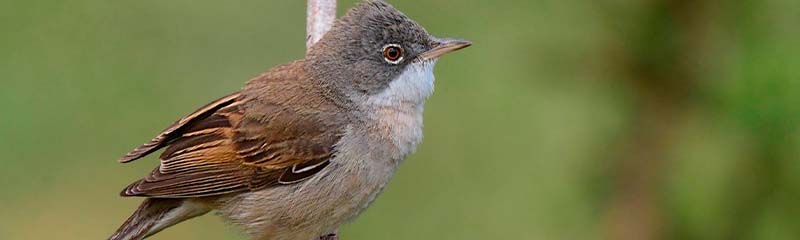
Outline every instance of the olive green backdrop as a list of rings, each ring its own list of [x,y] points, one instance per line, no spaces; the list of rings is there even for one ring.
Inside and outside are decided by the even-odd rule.
[[[358,220],[342,228],[342,240],[379,239],[800,239],[800,27],[800,0],[734,1],[521,0],[517,1],[456,0],[390,1],[437,36],[468,38],[475,46],[442,58],[437,67],[436,92],[426,106],[424,143],[402,166],[384,194]],[[250,78],[273,66],[304,56],[305,1],[74,0],[70,1],[0,0],[0,239],[103,239],[112,233],[136,207],[140,199],[118,197],[118,191],[157,165],[154,156],[126,165],[116,163],[118,157],[147,140],[176,119],[211,100],[240,88]],[[152,239],[245,239],[212,214],[172,227]],[[355,1],[339,1],[340,14]]]

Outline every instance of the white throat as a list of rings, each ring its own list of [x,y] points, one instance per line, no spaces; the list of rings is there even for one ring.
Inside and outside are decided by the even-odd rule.
[[[434,80],[433,69],[436,61],[412,63],[395,79],[381,93],[367,97],[366,107],[370,113],[369,116],[375,136],[387,142],[391,148],[387,149],[391,159],[396,163],[415,150],[416,146],[422,139],[423,111],[425,100],[432,95],[434,87]]]
[[[425,100],[433,93],[434,87],[434,79],[433,70],[436,60],[424,62],[417,62],[409,64],[402,73],[390,82],[389,86],[384,89],[381,93],[368,97],[367,103],[375,107],[409,107],[424,104]]]

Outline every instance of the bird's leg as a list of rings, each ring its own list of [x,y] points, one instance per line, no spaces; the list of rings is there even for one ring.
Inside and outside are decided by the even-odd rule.
[[[332,233],[325,235],[319,237],[319,240],[338,240],[338,229]]]

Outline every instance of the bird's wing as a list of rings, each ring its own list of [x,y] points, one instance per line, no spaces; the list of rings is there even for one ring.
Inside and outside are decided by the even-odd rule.
[[[256,190],[280,184],[290,184],[306,179],[324,168],[334,153],[333,146],[341,136],[335,127],[323,125],[319,119],[304,113],[300,113],[278,105],[269,105],[259,108],[259,118],[246,115],[243,105],[248,100],[239,94],[233,94],[216,101],[183,118],[168,128],[151,141],[134,150],[122,158],[121,162],[128,162],[140,158],[161,148],[167,147],[160,156],[161,164],[146,177],[128,186],[120,195],[126,196],[171,197],[195,197],[216,195],[234,192]]]
[[[180,136],[179,132],[188,125],[206,118],[221,108],[229,105],[240,97],[240,93],[237,92],[218,99],[200,108],[194,112],[180,119],[168,127],[150,141],[140,146],[128,153],[119,160],[119,162],[125,163],[133,161],[143,157],[162,148],[167,145],[173,140]]]

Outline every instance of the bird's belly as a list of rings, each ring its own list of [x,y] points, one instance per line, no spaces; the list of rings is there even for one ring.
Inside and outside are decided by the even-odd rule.
[[[412,151],[421,139],[421,106],[419,112],[411,115],[393,115],[390,122],[377,122],[373,127],[350,127],[339,142],[337,155],[325,169],[305,181],[296,184],[275,187],[259,191],[240,194],[232,197],[220,204],[220,213],[236,225],[240,226],[255,239],[269,240],[312,239],[331,232],[343,224],[353,219],[369,206],[382,191],[394,174],[396,166]]]
[[[286,239],[312,239],[331,232],[343,224],[353,219],[369,206],[386,185],[391,177],[394,170],[372,164],[362,164],[364,161],[334,161],[321,172],[306,181],[293,185],[282,186],[259,191],[241,194],[226,201],[220,211],[221,215],[240,227],[255,239],[271,240]],[[383,161],[365,161],[375,163]]]

